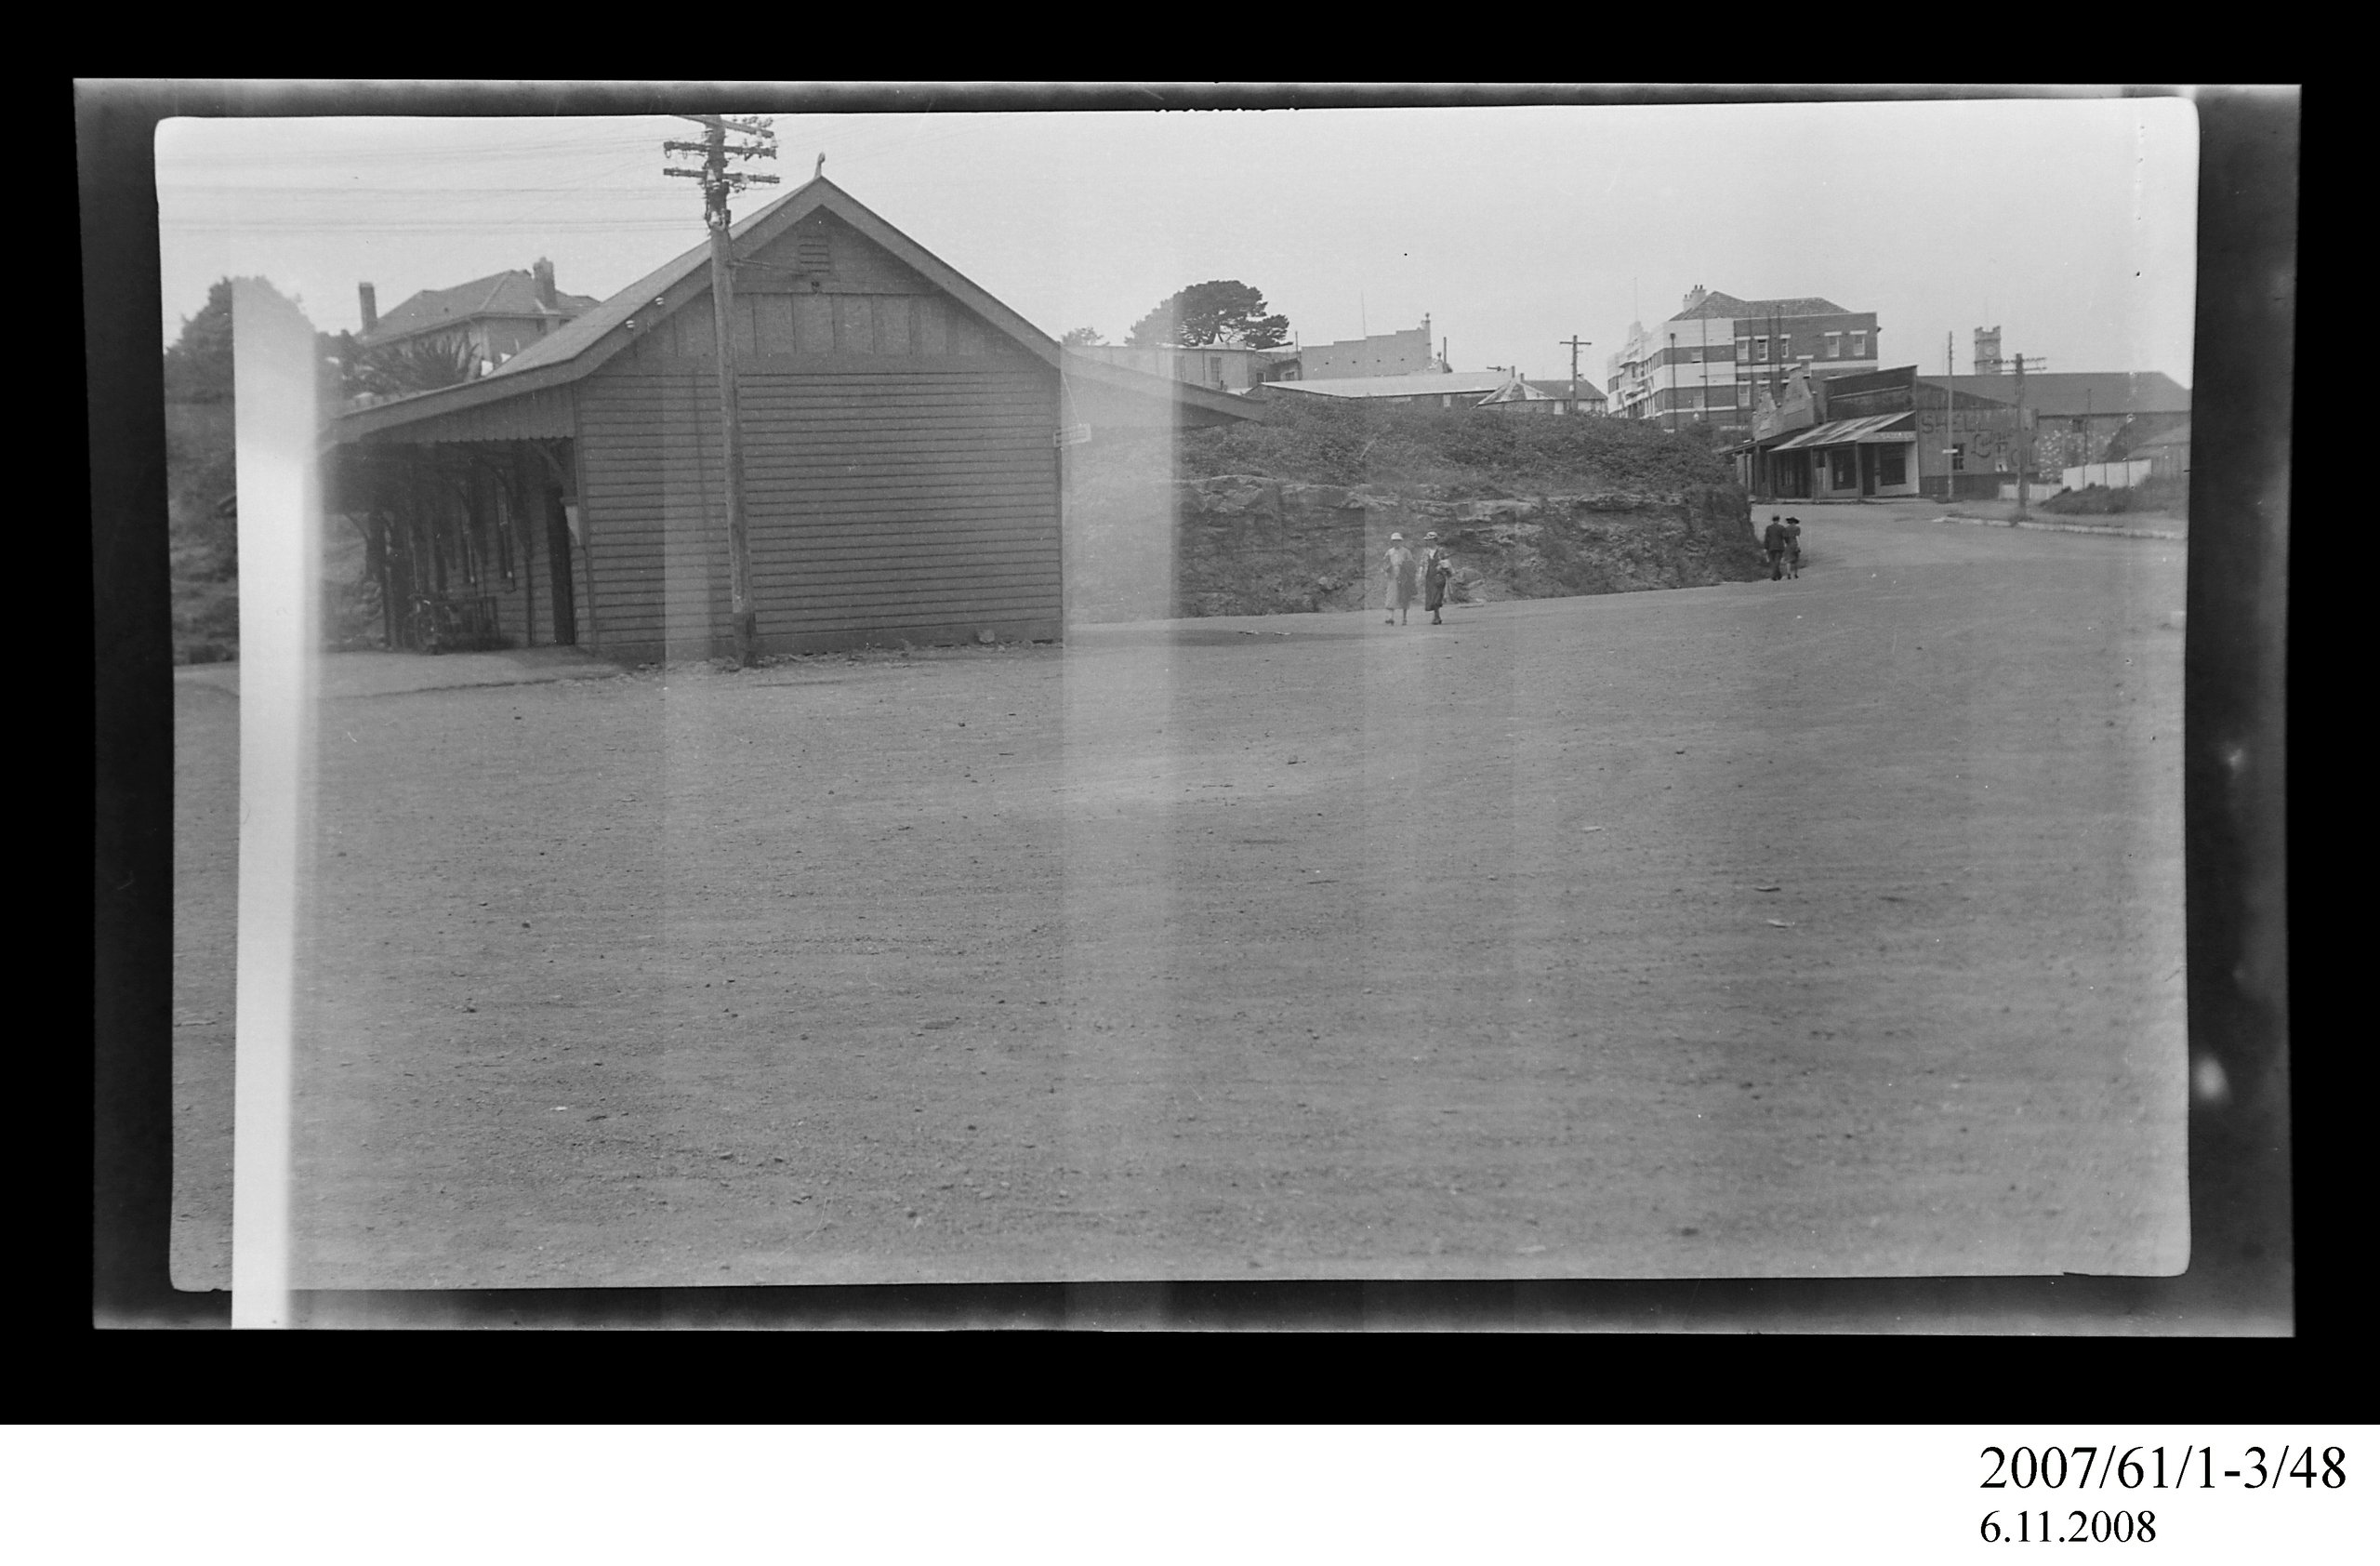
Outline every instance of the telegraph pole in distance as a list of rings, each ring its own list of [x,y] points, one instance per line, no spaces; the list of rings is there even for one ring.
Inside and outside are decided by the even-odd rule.
[[[2025,357],[2020,352],[2015,357],[2016,414],[2018,470],[2016,516],[2020,520],[2027,516],[2028,488],[2026,468],[2030,458],[2030,445],[2025,423],[2024,395]]]
[[[1567,346],[1571,352],[1571,373],[1570,381],[1571,411],[1575,415],[1580,411],[1579,397],[1579,355],[1581,349],[1591,345],[1591,341],[1575,337],[1559,345]]]
[[[727,157],[775,157],[776,150],[770,120],[734,121],[718,115],[680,115],[706,128],[702,142],[664,141],[665,152],[701,153],[705,161],[699,169],[666,166],[664,175],[701,179],[705,197],[705,218],[710,238],[714,326],[723,436],[722,446],[728,537],[734,664],[737,670],[748,666],[754,655],[757,613],[753,605],[749,540],[745,500],[739,406],[733,348],[733,290],[729,194],[754,183],[777,184],[777,177],[728,171]],[[730,145],[730,131],[757,139],[753,141]]]

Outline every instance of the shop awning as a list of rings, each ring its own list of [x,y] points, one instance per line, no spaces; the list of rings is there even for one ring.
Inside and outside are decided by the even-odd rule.
[[[1829,422],[1798,434],[1769,449],[1775,452],[1812,447],[1844,445],[1914,443],[1913,414],[1905,412]]]

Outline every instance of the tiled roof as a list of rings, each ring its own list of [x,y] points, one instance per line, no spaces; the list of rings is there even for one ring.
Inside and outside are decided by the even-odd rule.
[[[591,297],[558,293],[555,306],[547,306],[537,297],[535,276],[527,271],[507,271],[452,287],[418,292],[380,317],[371,331],[359,335],[358,342],[370,346],[483,316],[572,318],[602,302]]]
[[[1554,380],[1531,378],[1525,383],[1533,391],[1559,400],[1567,400],[1572,396],[1571,382],[1566,379]],[[1581,401],[1606,401],[1605,392],[1588,377],[1582,375],[1577,382],[1577,398]]]
[[[1670,319],[1784,317],[1851,313],[1839,305],[1819,296],[1754,300],[1746,300],[1713,291],[1693,309],[1681,312]]]

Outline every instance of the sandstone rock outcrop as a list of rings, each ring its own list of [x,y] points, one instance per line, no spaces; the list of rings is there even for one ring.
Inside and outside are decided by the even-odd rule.
[[[1515,498],[1459,498],[1424,485],[1332,485],[1229,474],[1152,487],[1138,502],[1080,508],[1069,518],[1068,617],[1083,621],[1352,610],[1377,604],[1384,588],[1378,567],[1393,532],[1417,546],[1423,533],[1435,530],[1458,566],[1449,598],[1458,603],[1630,591],[1751,579],[1765,572],[1742,492],[1729,485],[1667,494],[1617,492]]]

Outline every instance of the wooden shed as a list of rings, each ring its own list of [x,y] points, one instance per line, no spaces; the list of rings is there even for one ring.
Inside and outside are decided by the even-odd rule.
[[[1080,359],[822,177],[734,224],[734,332],[759,646],[764,652],[816,651],[899,641],[1054,640],[1062,635],[1064,443],[1121,425],[1201,426],[1262,417],[1241,397]],[[433,595],[513,644],[567,643],[625,660],[725,654],[732,644],[719,397],[707,241],[581,315],[477,381],[344,412],[335,423],[331,508],[364,519],[396,639],[404,641],[402,605]]]

